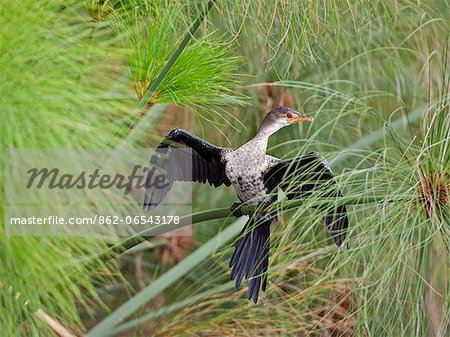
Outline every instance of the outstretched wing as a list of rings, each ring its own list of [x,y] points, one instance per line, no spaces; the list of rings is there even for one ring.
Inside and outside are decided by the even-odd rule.
[[[208,183],[217,187],[223,184],[228,186],[231,184],[225,173],[225,164],[222,159],[223,148],[217,147],[200,138],[195,136],[184,130],[180,129],[176,129],[171,131],[159,145],[150,159],[150,170],[147,172],[146,189],[143,207],[149,211],[153,209],[162,202],[166,195],[172,187],[174,181],[190,181],[195,182]],[[151,168],[155,168],[164,174],[157,176]],[[160,181],[162,176],[165,181]]]
[[[269,191],[273,190],[278,186],[283,190],[289,199],[294,199],[303,197],[317,193],[324,197],[342,197],[342,193],[336,183],[332,172],[328,165],[326,159],[316,152],[311,152],[308,154],[292,160],[280,161],[265,174],[265,184]],[[335,241],[336,245],[340,246],[345,239],[348,226],[348,221],[346,205],[339,205],[321,206],[320,209],[325,212],[324,221],[328,230]]]

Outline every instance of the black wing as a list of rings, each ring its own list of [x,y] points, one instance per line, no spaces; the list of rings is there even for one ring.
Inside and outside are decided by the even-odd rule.
[[[318,152],[310,152],[309,154],[295,159],[282,161],[277,164],[268,171],[265,176],[265,184],[269,191],[273,190],[278,186],[283,190],[289,199],[294,199],[303,197],[317,193],[322,196],[327,197],[342,197],[342,193],[336,183],[326,160]],[[335,205],[333,206],[321,206],[320,209],[325,212],[324,221],[328,230],[335,241],[336,245],[340,246],[345,239],[348,226],[347,210],[345,205]]]
[[[150,160],[150,169],[147,174],[146,185],[146,189],[143,207],[149,211],[153,209],[162,202],[166,195],[172,187],[174,181],[191,181],[195,182],[208,183],[217,187],[223,184],[228,186],[231,185],[225,173],[225,164],[222,159],[224,149],[213,145],[200,138],[195,136],[184,130],[180,129],[176,129],[171,131],[156,149]],[[156,181],[156,179],[161,179],[152,168],[156,168],[158,172],[162,172],[165,181]]]

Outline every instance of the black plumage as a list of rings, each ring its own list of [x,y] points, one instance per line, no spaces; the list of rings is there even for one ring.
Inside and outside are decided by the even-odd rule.
[[[235,285],[238,289],[243,279],[249,279],[249,284],[247,297],[256,303],[259,295],[259,290],[265,291],[267,283],[268,255],[270,247],[270,227],[272,219],[261,214],[256,214],[248,220],[240,234],[240,239],[236,242],[235,250],[230,260],[229,266],[231,270],[230,280],[236,280]]]
[[[217,187],[223,184],[227,186],[231,184],[225,173],[225,165],[222,160],[222,153],[223,149],[215,146],[181,129],[177,129],[170,132],[157,148],[152,156],[150,160],[150,167],[155,167],[162,170],[166,180],[167,187],[163,188],[156,188],[157,184],[154,184],[152,180],[156,178],[155,174],[147,174],[146,186],[150,186],[145,193],[143,207],[149,211],[153,209],[162,202],[164,198],[171,188],[174,181],[188,181],[204,183],[208,183]]]
[[[146,183],[147,187],[143,205],[145,209],[151,210],[161,203],[175,181],[189,181],[207,183],[216,187],[233,185],[241,202],[245,204],[254,205],[257,210],[249,219],[245,225],[236,244],[235,250],[230,260],[231,276],[238,288],[244,279],[249,281],[247,297],[257,303],[260,290],[265,291],[267,286],[267,274],[270,243],[270,227],[275,218],[275,214],[267,214],[265,210],[274,200],[273,190],[280,187],[289,199],[303,198],[316,194],[325,197],[340,198],[342,194],[326,161],[320,154],[314,152],[289,160],[282,161],[266,154],[268,138],[279,129],[297,122],[313,120],[311,118],[286,107],[275,107],[268,113],[255,137],[238,148],[217,147],[186,131],[179,129],[171,131],[157,148],[150,160],[150,166],[155,166],[164,171],[166,183],[163,188],[156,188],[153,183],[154,175],[148,174]],[[348,225],[347,211],[345,205],[334,202],[329,205],[320,205],[319,210],[323,212],[325,225],[338,246],[344,242]],[[240,216],[239,208],[240,204],[234,204],[231,210],[236,216]]]
[[[268,171],[264,178],[269,191],[273,191],[276,187],[280,187],[285,193],[289,200],[302,198],[310,196],[314,193],[322,197],[333,197],[338,198],[343,196],[341,191],[334,180],[334,176],[325,159],[318,152],[310,152],[309,154],[290,160],[281,161]],[[334,204],[330,207],[325,205],[319,208],[325,213],[324,220],[327,229],[337,245],[340,246],[345,239],[348,223],[347,210],[344,204]]]

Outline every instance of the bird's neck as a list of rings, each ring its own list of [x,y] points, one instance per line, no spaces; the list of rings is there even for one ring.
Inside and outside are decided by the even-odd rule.
[[[253,152],[260,152],[264,154],[265,154],[267,149],[269,137],[277,131],[280,129],[277,125],[264,125],[266,126],[260,128],[254,138],[251,139],[247,144],[248,144],[254,148]]]

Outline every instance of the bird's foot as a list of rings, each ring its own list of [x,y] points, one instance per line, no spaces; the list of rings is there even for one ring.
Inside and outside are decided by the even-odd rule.
[[[230,209],[232,214],[237,218],[238,218],[244,215],[241,208],[243,204],[244,203],[233,203],[233,204]]]

